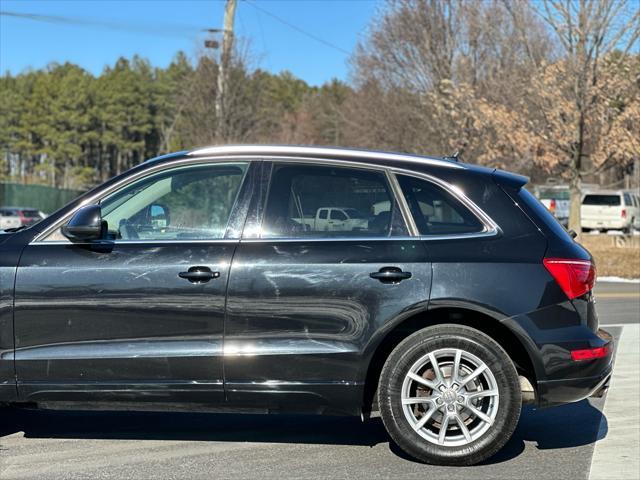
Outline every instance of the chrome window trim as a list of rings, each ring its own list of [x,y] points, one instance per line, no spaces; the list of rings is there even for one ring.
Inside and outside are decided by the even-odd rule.
[[[462,192],[453,186],[431,175],[402,168],[373,164],[366,161],[366,155],[358,156],[362,161],[305,157],[288,157],[276,154],[261,155],[257,149],[255,155],[245,152],[234,155],[194,157],[194,151],[179,159],[151,166],[112,185],[108,188],[100,191],[88,198],[38,235],[29,245],[71,245],[71,241],[43,241],[42,239],[55,231],[80,208],[106,196],[119,188],[146,176],[178,166],[214,163],[270,161],[278,161],[290,163],[306,163],[342,166],[359,169],[380,171],[393,178],[392,190],[400,206],[410,236],[384,237],[342,237],[338,238],[312,237],[252,238],[199,240],[170,240],[164,241],[154,240],[118,241],[118,243],[154,244],[163,243],[183,244],[200,243],[243,242],[259,243],[268,242],[371,241],[424,240],[426,241],[456,240],[496,236],[501,234],[501,229],[488,215]],[[398,196],[394,186],[397,181],[396,174],[419,178],[436,184],[450,193],[474,213],[485,227],[483,231],[463,234],[431,235],[419,235],[416,229],[412,232],[415,225],[412,215],[408,215],[404,208],[409,209],[403,194]],[[372,151],[370,157],[385,159]],[[334,156],[342,150],[336,149],[329,149]],[[315,153],[316,149],[309,149],[311,153]]]
[[[497,236],[499,231],[481,231],[483,232],[472,233],[424,236],[423,235],[413,236],[379,237],[339,237],[335,238],[329,237],[291,237],[269,238],[245,238],[240,240],[240,243],[282,243],[329,242],[335,242],[340,241],[344,242],[399,241],[430,241],[459,240]]]
[[[101,241],[103,245],[132,245],[141,244],[148,245],[163,244],[170,245],[193,244],[230,244],[239,243],[240,239],[238,238],[234,238],[232,239],[213,239],[209,240],[203,239],[179,240],[180,239],[170,240],[116,240],[103,240]],[[67,240],[55,240],[51,241],[42,241],[31,243],[30,245],[38,246],[59,245],[96,245],[100,243],[80,243],[82,242],[73,243]]]

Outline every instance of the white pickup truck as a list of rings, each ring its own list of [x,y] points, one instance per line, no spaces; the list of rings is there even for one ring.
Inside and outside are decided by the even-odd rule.
[[[366,230],[368,227],[368,218],[355,208],[343,207],[323,207],[317,209],[315,217],[292,218],[293,221],[307,226],[310,231],[349,231]]]

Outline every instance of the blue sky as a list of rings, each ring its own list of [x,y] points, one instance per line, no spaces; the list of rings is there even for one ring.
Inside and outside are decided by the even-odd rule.
[[[0,10],[11,13],[44,15],[84,21],[86,25],[64,20],[49,22],[36,21],[4,15],[0,16],[0,71],[16,74],[28,68],[41,68],[52,62],[73,62],[98,75],[106,64],[112,64],[120,56],[140,55],[147,58],[156,66],[166,66],[178,50],[183,50],[192,58],[201,47],[205,34],[199,31],[205,28],[221,28],[225,2],[213,0],[185,1],[132,0],[126,1],[110,0],[38,1],[0,0]],[[235,23],[237,35],[248,40],[255,59],[255,65],[273,72],[288,70],[311,84],[318,85],[334,77],[347,80],[349,71],[348,55],[340,50],[351,52],[381,5],[381,0],[257,0],[256,6],[339,48],[332,48],[298,32],[251,5],[250,1],[239,0]]]

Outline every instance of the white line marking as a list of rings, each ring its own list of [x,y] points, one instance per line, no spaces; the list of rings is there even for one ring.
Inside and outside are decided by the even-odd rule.
[[[640,469],[640,324],[624,324],[622,334],[619,338],[612,380],[606,399],[599,433],[607,432],[606,437],[596,443],[593,454],[589,480],[622,479],[637,479]]]

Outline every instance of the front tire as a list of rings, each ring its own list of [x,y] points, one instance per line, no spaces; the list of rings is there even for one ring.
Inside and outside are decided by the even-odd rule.
[[[382,370],[378,392],[378,401],[383,422],[389,434],[401,449],[417,459],[430,464],[447,465],[472,465],[491,457],[504,446],[517,426],[521,408],[521,394],[517,372],[509,356],[493,339],[481,332],[466,326],[446,324],[426,328],[413,334],[400,343],[391,353]]]

